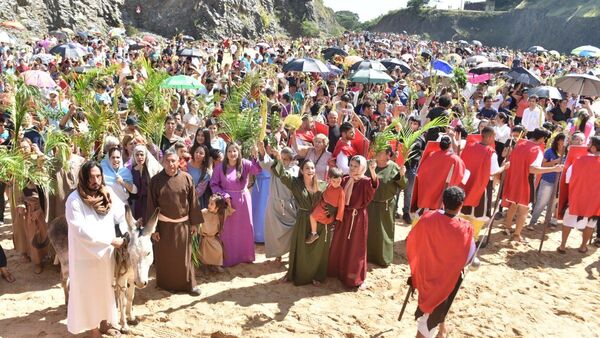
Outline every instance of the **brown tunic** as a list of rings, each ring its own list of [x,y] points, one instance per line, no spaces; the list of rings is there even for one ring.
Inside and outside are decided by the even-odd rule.
[[[55,177],[56,185],[54,193],[48,197],[48,216],[47,221],[49,222],[58,217],[65,215],[65,205],[66,199],[72,191],[74,191],[77,187],[79,170],[85,159],[77,155],[72,155],[68,167],[63,167],[59,164],[55,169]]]
[[[170,291],[191,291],[196,285],[194,273],[194,267],[191,260],[191,241],[189,225],[198,225],[203,222],[202,214],[196,196],[192,178],[189,174],[180,171],[175,175],[171,177],[163,170],[152,178],[149,185],[147,214],[146,219],[150,219],[154,211],[158,206],[161,214],[171,219],[178,219],[188,215],[189,221],[177,223],[158,221],[157,230],[161,240],[154,245],[154,250],[157,286]]]

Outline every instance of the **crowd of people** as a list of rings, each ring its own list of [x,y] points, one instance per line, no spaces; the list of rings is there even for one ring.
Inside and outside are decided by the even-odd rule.
[[[347,288],[367,288],[367,262],[386,267],[393,263],[396,219],[415,227],[406,246],[413,275],[422,272],[424,262],[447,265],[454,272],[435,275],[445,293],[422,301],[422,293],[434,292],[421,277],[413,279],[419,294],[419,335],[430,338],[432,328],[444,322],[445,312],[436,308],[456,294],[458,273],[473,258],[477,239],[470,224],[453,219],[460,213],[471,218],[503,218],[504,229],[513,241],[527,241],[522,230],[534,228],[545,209],[551,214],[560,185],[563,202],[559,201],[557,218],[562,220],[562,242],[556,252],[565,253],[570,229],[584,230],[579,251],[584,254],[596,228],[595,246],[600,246],[600,198],[595,195],[600,151],[598,98],[565,91],[560,98],[528,94],[537,88],[528,81],[494,72],[481,81],[471,74],[461,79],[460,70],[476,68],[483,58],[504,64],[509,69],[523,68],[542,84],[552,85],[560,75],[594,72],[596,58],[523,52],[454,42],[425,41],[405,34],[348,33],[333,39],[274,40],[255,45],[241,38],[218,41],[191,41],[180,35],[170,40],[86,35],[45,39],[16,47],[0,44],[0,86],[3,114],[0,118],[0,147],[19,152],[28,160],[42,162],[59,155],[45,146],[47,132],[58,131],[72,139],[94,131],[93,112],[81,107],[74,83],[90,69],[107,71],[86,89],[103,109],[114,109],[110,127],[94,143],[92,152],[84,151],[79,143],[71,142],[67,161],[47,173],[55,184],[51,193],[30,181],[21,186],[3,176],[0,182],[0,210],[6,207],[5,193],[12,196],[10,206],[15,251],[33,263],[33,273],[41,274],[48,247],[35,246],[46,237],[47,221],[65,215],[71,231],[86,233],[86,244],[100,257],[124,244],[117,233],[95,232],[82,224],[83,217],[90,222],[123,222],[117,210],[129,205],[136,219],[148,220],[158,208],[158,229],[153,235],[157,287],[199,295],[192,251],[197,251],[201,264],[213,271],[255,261],[255,243],[264,244],[266,256],[279,262],[289,253],[286,280],[298,285],[323,283],[328,276],[338,278]],[[136,89],[151,82],[151,72],[189,76],[201,83],[195,89],[160,89],[160,96],[168,102],[158,140],[144,123],[153,106],[148,95],[142,111],[134,109]],[[239,113],[267,108],[259,123],[264,124],[267,137],[232,140],[224,115],[249,76],[266,74],[239,101]],[[26,80],[28,71],[46,72],[55,83],[41,88],[43,99],[18,116],[14,106],[18,76]],[[419,249],[421,241],[457,239],[444,253],[461,253],[444,262],[436,261]],[[326,57],[328,71],[284,71],[287,64],[300,57],[307,62]],[[83,51],[81,57],[47,57],[53,44],[68,43]],[[353,78],[356,68],[386,73],[390,80],[378,83]],[[97,329],[74,319],[79,314],[68,312],[71,333]],[[0,247],[0,272],[9,283],[15,280],[6,267],[5,253]],[[425,228],[435,229],[440,222],[449,223],[455,234],[441,226],[433,236]],[[437,75],[439,60],[453,71]],[[499,212],[493,215],[495,195],[502,200]],[[89,318],[89,324],[112,319],[105,317]],[[70,262],[70,273],[78,274],[76,262]],[[389,60],[381,70],[380,63],[360,60]],[[198,248],[192,246],[192,237],[200,236]],[[433,327],[428,320],[433,311],[437,316]],[[430,243],[421,247],[436,251],[436,246]],[[327,46],[336,50],[331,54],[322,53]],[[553,217],[549,226],[559,226]]]

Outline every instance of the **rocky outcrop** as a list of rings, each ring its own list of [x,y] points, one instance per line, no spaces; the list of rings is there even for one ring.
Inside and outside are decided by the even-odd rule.
[[[0,20],[17,20],[23,23],[29,31],[38,34],[52,30],[66,27],[76,31],[94,28],[104,30],[113,27],[127,25],[166,36],[171,36],[181,32],[199,38],[217,38],[227,36],[238,35],[248,38],[254,38],[267,35],[286,34],[297,36],[302,33],[302,22],[306,20],[314,21],[324,34],[340,33],[340,27],[335,20],[332,10],[325,7],[321,0],[137,0],[0,0]]]
[[[107,27],[112,27],[122,25],[122,17],[120,8],[123,4],[123,0],[4,0],[0,2],[0,19],[5,20],[17,20],[24,24],[28,29],[27,33],[34,35],[65,27],[79,30],[92,29],[103,29]]]
[[[205,0],[201,1],[179,0],[126,0],[123,11],[126,21],[131,22],[134,26],[166,35],[171,35],[181,32],[200,38],[215,38],[227,36],[238,35],[248,38],[260,37],[269,34],[287,33],[296,36],[301,34],[301,25],[304,20],[316,21],[326,35],[339,31],[339,26],[333,16],[333,12],[325,7],[321,0]]]
[[[550,15],[543,9],[524,8],[512,10],[507,12],[465,12],[429,10],[420,12],[404,10],[391,13],[381,18],[370,30],[378,32],[399,32],[406,31],[411,34],[426,34],[431,38],[439,41],[464,39],[469,40],[477,39],[488,45],[524,49],[534,45],[541,45],[548,49],[553,49],[563,52],[568,52],[581,45],[600,45],[600,35],[593,33],[600,29],[600,19],[596,17],[557,15]],[[564,6],[568,6],[571,2],[565,1]]]

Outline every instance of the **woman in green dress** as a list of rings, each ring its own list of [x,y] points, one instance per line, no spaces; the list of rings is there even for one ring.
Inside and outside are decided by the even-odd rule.
[[[314,163],[309,160],[301,162],[298,177],[292,177],[285,169],[281,161],[281,155],[278,150],[271,150],[271,156],[276,160],[272,168],[273,174],[280,178],[281,182],[292,191],[297,207],[297,215],[291,239],[288,271],[285,280],[291,281],[296,285],[303,285],[311,283],[317,285],[327,277],[327,269],[330,237],[326,229],[326,225],[318,224],[319,239],[309,245],[304,242],[310,230],[309,216],[313,209],[319,201],[325,185],[317,180]],[[259,151],[264,155],[264,147],[259,143]]]
[[[379,180],[379,186],[372,201],[368,206],[368,222],[367,261],[385,267],[392,263],[393,259],[394,248],[395,210],[397,206],[397,197],[400,190],[406,188],[405,168],[399,166],[390,159],[393,153],[391,148],[378,152],[375,159],[377,164],[375,171]],[[370,177],[370,171],[366,175]]]

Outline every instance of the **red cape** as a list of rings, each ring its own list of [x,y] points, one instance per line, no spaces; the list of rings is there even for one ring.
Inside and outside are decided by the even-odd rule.
[[[588,151],[587,146],[570,146],[568,152],[563,171],[560,177],[559,194],[557,213],[557,218],[562,220],[564,216],[564,213],[567,207],[569,198],[569,187],[566,181],[566,173],[569,167],[578,159],[583,156],[587,156],[589,154]]]
[[[314,122],[314,133],[317,134],[323,134],[328,136],[329,130],[329,126],[325,124],[318,122]]]
[[[482,135],[480,134],[468,134],[466,138],[466,145],[477,143],[481,143],[482,141]],[[493,149],[495,149],[495,143],[493,143],[489,146]]]
[[[572,171],[570,181],[568,185],[569,195],[569,210],[572,215],[587,217],[600,216],[600,200],[599,196],[600,186],[600,156],[587,155],[580,158],[575,161],[572,166]]]
[[[441,150],[440,146],[440,142],[432,141],[428,141],[422,155],[421,159],[421,163],[433,153]]]
[[[538,144],[531,141],[526,140],[517,144],[509,157],[510,165],[505,175],[502,198],[504,206],[509,202],[513,202],[522,205],[528,205],[530,202],[530,187],[528,179],[531,165],[536,159],[538,155],[542,150]]]
[[[407,256],[410,266],[413,286],[418,290],[418,306],[425,313],[430,313],[449,296],[453,289],[467,260],[473,235],[473,226],[465,220],[457,217],[451,218],[437,211],[429,211],[422,216],[408,235],[406,243]]]
[[[494,151],[491,147],[478,143],[472,143],[467,145],[461,154],[461,158],[464,162],[467,170],[469,170],[470,174],[468,181],[463,187],[466,195],[464,203],[464,206],[474,207],[478,206],[482,196],[490,179],[491,159]]]
[[[352,141],[352,145],[356,150],[358,155],[361,155],[367,157],[370,144],[369,140],[357,129],[355,129],[355,136],[353,140]]]
[[[304,142],[312,144],[313,142],[314,137],[314,133],[311,131],[304,132],[296,131],[296,137]]]
[[[395,163],[399,165],[400,166],[404,166],[405,161],[402,155],[401,151],[403,147],[404,147],[402,143],[400,143],[396,140],[392,140],[390,146],[392,147],[392,151],[397,152],[397,155]]]
[[[465,173],[465,165],[461,158],[454,154],[447,151],[437,151],[422,161],[418,169],[414,185],[411,204],[411,211],[413,212],[421,208],[436,209],[441,208],[441,201],[443,190],[448,186],[456,186],[460,185]],[[452,170],[450,177],[450,170]],[[448,177],[450,178],[448,183]]]
[[[351,157],[356,155],[358,154],[356,150],[352,145],[353,144],[348,144],[347,142],[340,139],[339,139],[336,145],[332,154],[332,156],[329,161],[329,166],[332,167],[336,167],[336,163],[337,157],[339,154],[343,152],[347,157]]]

